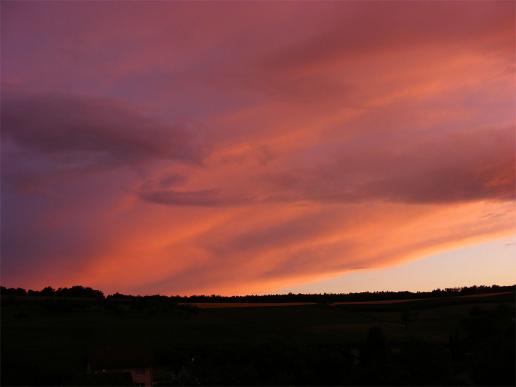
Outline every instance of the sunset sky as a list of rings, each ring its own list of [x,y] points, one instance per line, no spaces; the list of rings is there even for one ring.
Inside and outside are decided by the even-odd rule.
[[[205,293],[229,294],[381,290],[423,290],[447,286],[516,283],[515,145],[515,2],[172,2],[1,2],[1,281],[4,286],[33,288],[86,285],[108,292],[182,294]]]

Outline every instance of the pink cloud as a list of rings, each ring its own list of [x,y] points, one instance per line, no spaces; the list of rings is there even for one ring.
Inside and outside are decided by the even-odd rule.
[[[270,291],[290,284],[362,268],[384,266],[434,251],[511,232],[515,186],[514,119],[514,4],[510,2],[443,3],[407,2],[371,3],[86,3],[2,3],[2,282],[15,286],[65,285],[79,282],[109,291],[242,293]]]

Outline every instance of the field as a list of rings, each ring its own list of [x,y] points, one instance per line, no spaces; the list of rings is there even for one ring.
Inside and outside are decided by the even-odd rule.
[[[514,385],[514,331],[515,299],[514,292],[500,294],[417,300],[341,303],[222,303],[187,305],[157,301],[133,302],[113,302],[73,299],[2,298],[2,385],[126,385],[132,381],[118,373],[92,372],[90,363],[100,352],[121,359],[131,354],[142,361],[137,367],[152,369],[152,383],[156,385]]]

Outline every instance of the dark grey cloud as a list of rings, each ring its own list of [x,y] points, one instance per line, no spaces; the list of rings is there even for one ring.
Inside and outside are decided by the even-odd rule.
[[[162,190],[144,191],[140,192],[139,196],[142,200],[154,203],[166,205],[183,206],[216,207],[222,207],[238,205],[253,202],[252,198],[241,196],[238,194],[231,195],[225,194],[218,190],[214,189],[208,189],[210,190],[188,191]]]
[[[180,127],[167,125],[139,113],[130,107],[112,99],[88,97],[58,93],[28,93],[9,89],[2,93],[2,134],[21,146],[60,160],[64,164],[77,163],[77,160],[90,160],[93,164],[109,166],[142,162],[154,160],[177,160],[190,163],[199,162],[202,156],[202,150],[194,134]]]

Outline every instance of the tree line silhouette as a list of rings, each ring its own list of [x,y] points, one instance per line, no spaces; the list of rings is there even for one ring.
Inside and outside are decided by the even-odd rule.
[[[92,289],[91,287],[75,286],[68,288],[64,287],[64,288],[53,289],[52,287],[48,286],[40,290],[26,290],[22,288],[8,288],[1,286],[0,289],[0,294],[3,296],[24,296],[68,298],[86,298],[103,299],[105,298],[104,294],[100,290]]]
[[[1,296],[64,298],[80,298],[100,300],[125,301],[140,299],[159,301],[170,301],[180,303],[261,303],[304,302],[324,303],[343,302],[358,302],[392,300],[401,300],[478,295],[499,292],[512,292],[516,291],[516,285],[506,286],[493,285],[489,286],[477,286],[436,289],[428,292],[422,291],[413,292],[407,291],[384,291],[349,293],[334,293],[308,294],[298,293],[258,295],[229,296],[213,295],[197,295],[185,296],[175,295],[171,296],[159,295],[149,295],[145,296],[116,293],[105,296],[102,291],[78,285],[69,288],[65,287],[56,289],[48,286],[40,290],[26,290],[22,288],[9,288],[0,286],[0,292]]]

